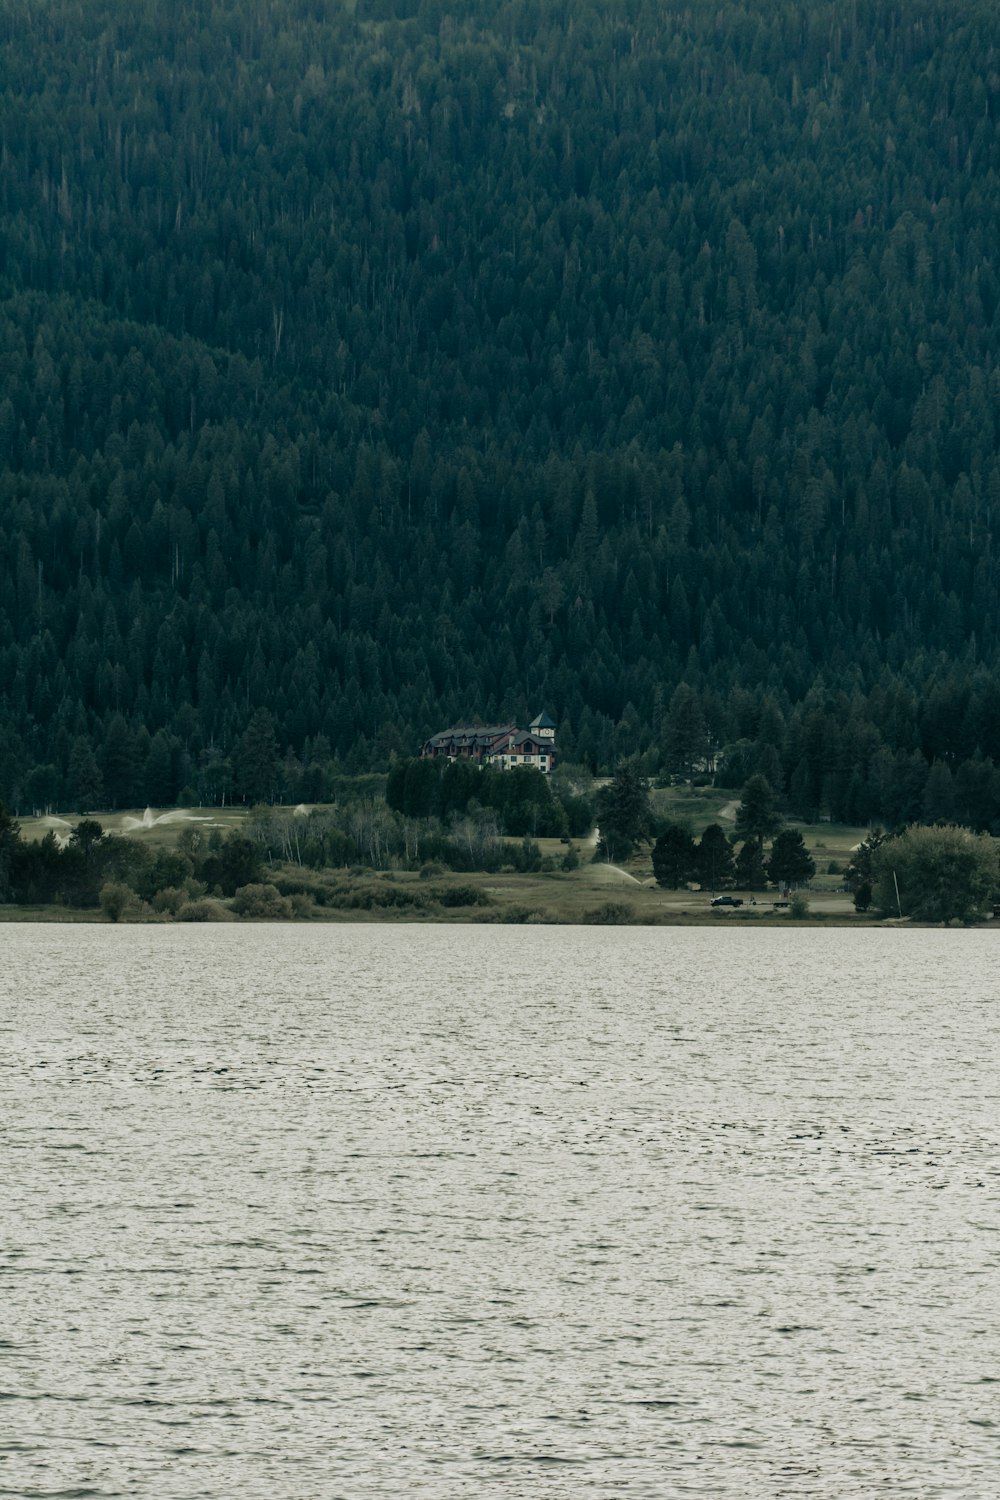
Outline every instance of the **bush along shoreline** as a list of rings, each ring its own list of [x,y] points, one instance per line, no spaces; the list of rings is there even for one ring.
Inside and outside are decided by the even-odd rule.
[[[974,922],[992,916],[1000,891],[998,840],[956,825],[914,825],[895,831],[814,828],[808,846],[802,828],[787,825],[778,800],[762,774],[750,776],[740,801],[723,807],[730,831],[710,818],[719,794],[653,789],[630,760],[591,797],[564,785],[555,795],[548,780],[532,770],[481,778],[474,767],[459,768],[467,785],[448,813],[422,815],[366,793],[333,807],[292,809],[261,806],[223,818],[210,812],[119,815],[110,829],[95,817],[39,820],[27,831],[0,806],[0,913],[125,922],[243,920],[585,921],[614,925],[714,920]],[[458,785],[451,768],[434,783]],[[561,829],[591,829],[579,841]],[[503,807],[519,836],[510,838]]]

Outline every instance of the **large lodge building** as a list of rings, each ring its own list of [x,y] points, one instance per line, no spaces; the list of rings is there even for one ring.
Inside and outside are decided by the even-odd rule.
[[[421,757],[470,758],[481,765],[490,764],[502,769],[510,769],[520,766],[534,766],[548,775],[556,765],[555,722],[542,711],[531,723],[525,732],[514,724],[486,726],[463,725],[453,727],[432,736],[422,747]]]

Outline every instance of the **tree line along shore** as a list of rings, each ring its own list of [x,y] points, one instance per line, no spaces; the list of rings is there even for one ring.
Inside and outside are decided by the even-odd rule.
[[[596,788],[564,774],[558,780],[527,769],[484,776],[474,768],[412,762],[377,796],[364,779],[356,797],[325,807],[174,810],[66,818],[51,815],[19,821],[0,813],[0,912],[5,919],[143,921],[310,920],[389,920],[648,924],[703,921],[970,922],[991,917],[1000,891],[997,841],[954,825],[913,825],[893,831],[787,822],[771,786],[757,772],[737,799],[721,804],[717,791],[685,785],[651,789],[636,762],[625,762],[611,780]],[[414,813],[407,797],[427,796],[433,776],[438,796],[457,796],[459,784],[486,795],[492,778],[505,813],[469,794],[449,811]]]

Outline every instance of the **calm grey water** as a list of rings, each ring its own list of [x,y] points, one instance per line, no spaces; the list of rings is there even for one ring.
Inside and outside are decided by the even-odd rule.
[[[68,927],[0,926],[0,1494],[24,1497],[510,1497],[996,1497],[1000,1490],[1000,1020],[995,939],[991,932],[397,927]]]

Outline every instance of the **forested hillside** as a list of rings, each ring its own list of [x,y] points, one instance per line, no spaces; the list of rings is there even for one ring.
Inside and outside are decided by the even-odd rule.
[[[274,734],[275,795],[318,797],[332,772],[383,766],[450,721],[554,715],[564,755],[602,766],[637,748],[651,769],[687,766],[723,746],[731,779],[763,768],[799,808],[847,818],[949,816],[989,826],[999,817],[1000,667],[995,529],[1000,525],[1000,276],[1000,20],[990,0],[673,4],[644,0],[357,0],[0,0],[0,796],[13,808],[143,803],[247,793],[252,746]]]

